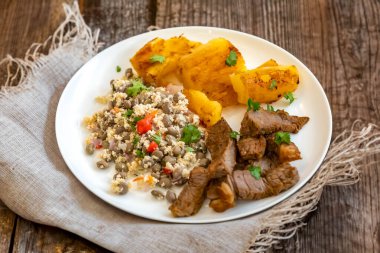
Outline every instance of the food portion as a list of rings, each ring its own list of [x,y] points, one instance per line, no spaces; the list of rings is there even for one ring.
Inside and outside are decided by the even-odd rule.
[[[196,167],[191,171],[189,180],[182,190],[178,198],[169,208],[172,213],[174,217],[185,217],[193,215],[197,213],[201,207],[205,198],[205,190],[207,185],[209,181],[209,174],[207,169],[200,167]]]
[[[210,100],[203,92],[196,90],[188,89],[184,89],[184,93],[188,100],[189,101],[188,108],[199,116],[202,121],[209,127],[213,125],[221,119],[222,110],[222,106],[219,102]]]
[[[175,37],[165,40],[161,38],[155,38],[143,46],[130,60],[134,69],[135,69],[138,75],[147,83],[157,86],[166,86],[170,83],[171,77],[176,75],[178,68],[178,63],[181,57],[190,53],[201,44],[201,43],[188,40],[188,39],[182,36]]]
[[[90,134],[86,141],[86,150],[88,154],[93,154],[97,149],[98,160],[96,164],[99,169],[105,169],[115,163],[115,174],[111,183],[113,192],[120,194],[125,194],[129,188],[144,190],[152,189],[157,186],[163,189],[169,189],[176,185],[182,185],[186,183],[193,168],[197,166],[207,166],[210,160],[206,158],[205,135],[205,128],[200,125],[199,117],[187,109],[187,98],[180,92],[171,95],[163,88],[148,87],[139,79],[135,76],[129,75],[128,78],[120,79],[111,81],[112,93],[105,97],[101,97],[102,101],[108,103],[108,108],[96,113],[84,121]]]
[[[249,200],[256,200],[276,195],[290,188],[298,182],[299,176],[296,168],[287,163],[283,163],[276,167],[264,171],[258,179],[252,175],[250,170],[238,170],[234,171],[233,176],[233,180],[235,184],[236,188],[236,193],[240,199]]]
[[[240,133],[244,136],[250,136],[254,137],[260,135],[266,135],[281,131],[284,132],[296,133],[308,122],[309,118],[307,117],[303,117],[291,116],[286,112],[282,110],[278,110],[275,112],[261,109],[256,111],[253,110],[246,113],[242,121],[241,125],[241,129]]]
[[[211,100],[215,100],[226,106],[237,104],[237,95],[234,91],[229,75],[237,71],[245,70],[245,62],[239,50],[229,41],[223,38],[219,38],[208,41],[209,42],[198,47],[189,54],[182,57],[179,62],[179,77],[185,89],[190,89],[199,90],[205,93]]]
[[[236,144],[234,139],[229,136],[232,130],[224,118],[223,118],[216,124],[207,130],[208,134],[206,140],[206,146],[211,155],[212,161],[209,166],[209,170],[213,178],[219,178],[219,177],[231,174],[236,164]]]
[[[260,103],[269,103],[285,97],[291,103],[295,99],[292,93],[298,86],[299,76],[295,66],[281,66],[272,58],[253,70],[247,70],[243,56],[231,42],[223,38],[217,38],[203,44],[179,36],[168,39],[156,38],[144,45],[130,60],[137,74],[131,69],[127,69],[123,78],[111,80],[111,93],[103,97],[95,98],[99,103],[108,104],[106,108],[85,119],[85,125],[90,133],[86,141],[85,151],[90,155],[95,154],[97,158],[96,167],[101,170],[114,167],[114,175],[110,182],[110,188],[113,193],[121,195],[126,194],[130,191],[143,191],[150,192],[153,200],[166,200],[173,217],[186,217],[197,214],[205,200],[215,212],[223,212],[239,204],[238,200],[256,200],[277,195],[295,185],[299,179],[298,170],[289,163],[301,158],[301,153],[296,144],[291,141],[291,134],[297,134],[310,118],[289,115],[285,110],[276,110],[268,104],[265,110]],[[238,104],[246,104],[247,110],[241,123],[240,131],[233,131],[222,115],[223,107]],[[173,76],[180,80],[183,86],[171,83]]]
[[[282,97],[295,91],[298,85],[299,79],[298,71],[295,66],[266,66],[274,63],[268,62],[263,67],[238,73],[235,73],[230,76],[233,87],[238,96],[238,103],[245,104],[250,97],[254,101],[262,103],[271,103],[277,101]]]

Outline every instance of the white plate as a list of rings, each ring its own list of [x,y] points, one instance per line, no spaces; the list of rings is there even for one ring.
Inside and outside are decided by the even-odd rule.
[[[230,220],[260,212],[273,206],[293,194],[309,180],[317,170],[326,154],[330,141],[332,129],[332,118],[329,104],[325,94],[318,80],[306,66],[285,50],[263,39],[244,33],[225,29],[206,27],[179,27],[150,32],[133,37],[120,42],[108,48],[97,55],[84,65],[73,77],[67,85],[59,101],[56,117],[56,133],[59,147],[65,161],[72,172],[91,192],[110,204],[132,214],[156,220],[179,223],[206,223]],[[155,200],[149,193],[143,192],[130,191],[127,195],[119,196],[114,195],[109,192],[110,182],[114,169],[98,170],[95,165],[95,158],[84,153],[84,141],[88,133],[81,125],[83,118],[92,114],[103,107],[95,102],[94,98],[105,94],[110,91],[109,81],[122,76],[122,72],[116,73],[115,69],[118,64],[124,70],[131,66],[129,59],[146,43],[156,37],[168,38],[182,34],[191,40],[206,42],[212,38],[221,37],[228,39],[240,50],[245,59],[248,68],[253,68],[271,58],[276,59],[282,65],[294,64],[300,73],[300,86],[294,93],[296,100],[289,106],[282,100],[272,105],[276,108],[285,108],[290,114],[310,117],[309,123],[297,134],[292,136],[292,140],[296,143],[301,151],[303,159],[292,163],[299,170],[300,180],[296,185],[287,191],[277,196],[255,201],[239,201],[235,207],[222,213],[216,213],[205,203],[199,213],[194,216],[186,218],[173,218],[170,213],[167,202]],[[245,110],[244,106],[226,108],[223,113],[227,120],[235,130],[239,130],[241,120]]]

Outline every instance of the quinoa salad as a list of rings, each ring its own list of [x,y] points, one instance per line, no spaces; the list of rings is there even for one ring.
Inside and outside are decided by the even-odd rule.
[[[149,87],[139,78],[133,74],[132,69],[127,69],[124,76],[120,79],[110,81],[112,92],[105,96],[97,97],[96,101],[105,105],[104,109],[83,120],[89,134],[85,141],[85,150],[87,154],[96,156],[95,166],[99,169],[114,169],[114,174],[110,181],[110,190],[116,194],[126,194],[129,190],[150,191],[153,196],[158,199],[166,199],[171,203],[175,201],[176,196],[172,188],[176,186],[182,186],[188,181],[191,170],[198,166],[207,167],[211,160],[207,158],[207,151],[205,143],[205,136],[206,130],[200,122],[199,117],[187,108],[188,101],[181,91],[174,92],[161,87]]]

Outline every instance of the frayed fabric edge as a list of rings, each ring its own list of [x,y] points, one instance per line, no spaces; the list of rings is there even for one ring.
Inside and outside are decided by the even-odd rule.
[[[321,196],[324,186],[328,185],[333,186],[343,186],[356,183],[359,179],[359,172],[369,165],[364,164],[365,157],[380,153],[380,127],[374,124],[369,124],[364,127],[361,121],[357,119],[350,130],[346,130],[334,139],[326,156],[321,166],[314,177],[297,193],[273,209],[267,216],[263,218],[261,227],[259,232],[255,239],[251,242],[246,251],[251,253],[264,252],[270,249],[273,245],[278,244],[281,240],[285,240],[293,237],[299,228],[307,224],[302,221],[309,213],[315,210]]]
[[[66,17],[65,19],[51,36],[50,36],[42,43],[33,43],[27,51],[24,58],[15,58],[10,55],[8,55],[0,61],[0,68],[6,67],[6,79],[4,84],[0,88],[0,97],[5,96],[9,93],[15,93],[27,89],[31,85],[26,85],[29,78],[44,65],[44,61],[40,60],[46,55],[42,52],[47,52],[47,56],[54,51],[75,41],[80,40],[87,46],[87,53],[93,55],[98,51],[102,44],[98,42],[99,28],[93,32],[86,24],[81,14],[77,0],[70,6],[67,4],[63,4],[63,7]]]

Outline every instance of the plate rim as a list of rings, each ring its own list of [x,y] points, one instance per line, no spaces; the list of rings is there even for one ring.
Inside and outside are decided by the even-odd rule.
[[[258,36],[230,29],[206,26],[182,26],[176,27],[168,28],[147,32],[130,37],[113,44],[95,55],[81,66],[70,79],[67,83],[59,99],[55,117],[55,134],[59,150],[67,166],[76,179],[88,190],[103,201],[118,209],[130,214],[152,220],[177,224],[196,224],[215,223],[234,220],[241,218],[259,214],[265,211],[275,207],[295,194],[309,182],[319,169],[326,155],[331,143],[332,131],[332,116],[331,107],[326,94],[320,82],[308,67],[304,63],[291,53],[279,46],[269,41]],[[208,218],[204,220],[186,220],[186,218],[174,218],[170,217],[155,218],[144,215],[128,210],[128,211],[117,205],[107,198],[103,198],[103,194],[99,193],[87,186],[84,179],[78,175],[75,169],[71,169],[72,163],[69,158],[63,150],[62,138],[64,138],[58,134],[62,132],[61,127],[62,118],[60,116],[64,106],[62,101],[63,101],[68,91],[73,84],[76,84],[71,81],[79,76],[83,67],[94,59],[104,54],[111,48],[117,45],[124,43],[129,39],[143,37],[147,34],[158,34],[163,31],[180,31],[184,32],[188,29],[199,29],[211,32],[215,31],[219,31],[238,34],[246,37],[255,39],[274,47],[291,58],[306,69],[305,70],[317,85],[317,87],[322,95],[323,103],[326,105],[328,114],[327,117],[329,122],[326,122],[328,134],[328,140],[324,145],[322,154],[313,171],[303,179],[303,183],[294,187],[292,190],[287,190],[284,195],[280,198],[258,208],[252,213],[246,213],[214,219]]]

